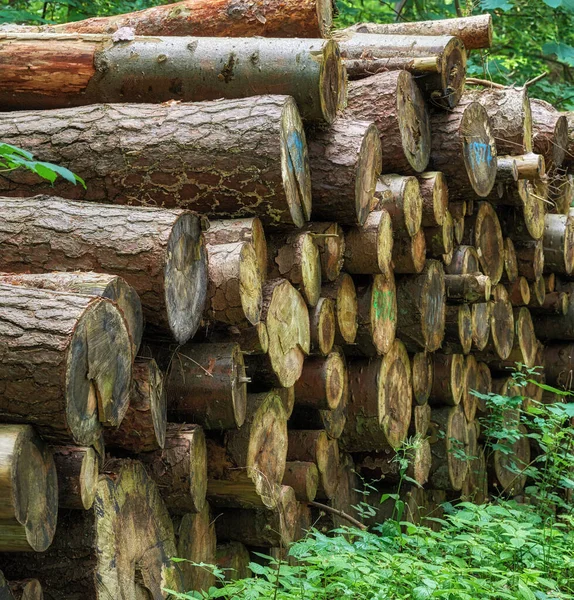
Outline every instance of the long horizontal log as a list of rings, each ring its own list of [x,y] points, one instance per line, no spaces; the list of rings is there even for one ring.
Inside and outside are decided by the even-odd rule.
[[[448,301],[453,302],[473,303],[476,302],[486,302],[490,299],[491,289],[491,280],[487,275],[477,274],[455,275],[445,275],[445,288]]]

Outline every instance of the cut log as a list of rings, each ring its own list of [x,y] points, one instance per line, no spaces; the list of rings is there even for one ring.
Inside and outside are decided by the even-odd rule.
[[[464,245],[459,245],[454,249],[452,261],[445,268],[446,273],[450,275],[459,275],[470,274],[480,272],[481,268],[478,254],[474,246]]]
[[[426,438],[429,431],[431,420],[431,413],[432,411],[429,403],[413,407],[413,416],[411,422],[411,426],[408,433],[412,435],[417,435],[422,438]]]
[[[266,325],[269,342],[267,355],[247,356],[248,373],[257,373],[258,381],[261,385],[269,384],[273,387],[292,387],[300,376],[305,355],[309,354],[310,348],[310,331],[309,312],[301,295],[289,282],[283,279],[273,279],[266,282],[263,288],[263,301],[262,320]]]
[[[469,355],[465,359],[462,383],[463,392],[462,393],[461,403],[466,418],[469,423],[473,422],[476,414],[477,406],[476,397],[473,392],[477,389],[479,381],[478,364],[477,360],[473,355]],[[470,455],[474,456],[471,451]]]
[[[469,468],[461,490],[461,499],[478,504],[483,504],[488,499],[488,479],[486,469],[486,461],[484,449],[478,442],[477,429],[474,422],[468,422],[468,437],[469,441],[468,446],[469,464]]]
[[[471,307],[467,304],[461,304],[459,305],[447,305],[445,315],[445,332],[444,341],[442,347],[447,351],[466,355],[470,353],[472,346],[473,324]]]
[[[336,321],[335,312],[335,302],[331,299],[321,297],[314,308],[309,311],[310,325],[311,353],[315,353],[326,357],[332,350],[335,338]]]
[[[341,227],[338,223],[326,222],[312,222],[306,225],[305,230],[311,233],[315,244],[319,252],[321,264],[321,276],[323,281],[334,281],[339,275],[343,267],[346,248],[346,237]]]
[[[466,52],[463,44],[457,37],[447,36],[418,36],[359,33],[347,30],[335,36],[339,43],[344,64],[350,79],[361,79],[379,73],[404,69],[414,75],[418,84],[428,101],[441,107],[451,108],[457,104],[464,90],[466,70]]]
[[[542,362],[538,364],[543,366],[546,383],[552,386],[568,390],[573,389],[574,375],[574,345],[569,343],[554,343],[543,347]]]
[[[551,211],[559,214],[568,214],[574,197],[574,175],[571,173],[565,173],[562,168],[554,170],[548,182],[549,198],[552,205],[550,208]]]
[[[569,294],[564,292],[547,292],[545,295],[543,304],[537,308],[537,306],[531,307],[531,312],[536,315],[540,313],[547,312],[562,315],[566,315],[568,311],[569,299]]]
[[[424,489],[418,486],[405,484],[401,486],[399,493],[399,498],[404,504],[404,509],[402,517],[402,522],[409,523],[420,524],[427,509],[426,507],[427,503]],[[374,516],[365,520],[369,526],[377,525],[391,519],[397,520],[398,514],[396,508],[396,500],[391,497],[382,502],[382,495],[388,493],[395,494],[397,490],[394,486],[389,488],[381,487],[375,493],[371,493],[363,499],[373,509]]]
[[[307,136],[311,175],[311,181],[313,200],[313,219],[336,221],[346,225],[363,225],[371,208],[376,182],[382,168],[382,152],[378,129],[370,118],[363,120],[344,118],[338,119],[327,128],[318,128],[308,131]]]
[[[472,198],[475,194],[482,197],[488,196],[495,183],[497,168],[497,155],[495,139],[486,109],[477,102],[467,101],[463,96],[463,101],[449,112],[437,112],[431,116],[431,126],[433,134],[431,140],[431,163],[434,168],[444,173],[448,181],[450,198],[454,200]]]
[[[216,564],[222,572],[225,581],[235,581],[251,577],[252,573],[249,566],[251,562],[250,554],[245,545],[240,542],[232,541],[227,543],[217,544],[216,553]]]
[[[290,419],[295,406],[295,387],[293,386],[289,388],[275,388],[272,390],[281,400],[285,413],[286,419]]]
[[[448,210],[444,217],[442,225],[435,227],[428,227],[424,228],[424,233],[426,242],[427,254],[434,258],[439,258],[450,255],[454,250],[454,222]]]
[[[348,93],[348,104],[343,113],[346,118],[375,122],[381,138],[383,171],[390,173],[416,173],[424,171],[428,163],[431,142],[429,118],[423,97],[416,84],[415,78],[406,71],[391,71],[350,83]]]
[[[465,244],[472,245],[477,249],[482,272],[490,277],[492,284],[496,285],[502,277],[504,266],[504,240],[498,217],[491,204],[482,201],[473,215],[465,219],[465,232],[463,240]]]
[[[305,361],[301,375],[294,386],[295,399],[298,405],[316,409],[331,410],[336,410],[342,398],[346,369],[344,359],[337,351],[333,351],[326,357],[310,357]]]
[[[431,486],[436,489],[457,491],[461,490],[463,483],[468,471],[468,462],[461,457],[460,453],[466,451],[468,444],[468,430],[467,423],[462,406],[446,407],[433,410],[431,416],[432,422],[431,426],[437,433],[434,437],[434,441],[431,445],[432,463],[429,481]]]
[[[548,199],[549,189],[547,180],[519,180],[516,184],[506,188],[502,202],[509,205],[508,209],[498,211],[509,236],[515,241],[525,241],[542,238],[544,231],[544,217],[546,210],[545,205]]]
[[[58,492],[57,473],[52,454],[29,425],[0,425],[0,442],[0,552],[43,552],[50,546],[55,534],[58,511]]]
[[[0,269],[16,273],[62,271],[75,270],[79,268],[116,275],[124,278],[139,294],[147,323],[173,336],[178,343],[184,343],[196,332],[202,315],[206,295],[207,263],[199,218],[185,211],[100,205],[68,201],[53,197],[26,198],[0,198]]]
[[[574,294],[570,293],[566,315],[555,314],[545,311],[541,314],[537,314],[534,325],[536,336],[542,340],[574,340]]]
[[[414,176],[390,175],[382,175],[377,183],[374,201],[378,209],[384,209],[391,215],[393,234],[400,237],[408,236],[412,237],[419,231],[422,221],[422,211],[423,203],[418,181]]]
[[[42,583],[46,597],[55,600],[96,600],[138,598],[166,598],[166,589],[182,592],[187,589],[183,584],[179,565],[172,562],[171,558],[182,555],[176,551],[172,522],[155,485],[148,477],[142,465],[135,461],[113,460],[107,464],[110,474],[100,479],[93,508],[88,511],[60,511],[57,531],[51,547],[44,554],[33,553],[2,556],[4,571],[12,580],[36,576]]]
[[[518,439],[516,441],[504,440],[497,442],[510,447],[508,453],[496,449],[493,454],[488,466],[490,470],[491,480],[491,485],[498,494],[514,496],[522,492],[526,484],[527,476],[524,472],[530,464],[531,455],[530,446],[530,441],[527,435],[527,428],[523,425],[518,425],[517,432]]]
[[[486,395],[490,393],[492,389],[492,377],[491,372],[487,364],[483,362],[478,362],[478,375],[476,391],[481,394]],[[477,411],[482,415],[487,414],[487,403],[485,399],[477,396],[476,398],[477,404]]]
[[[239,345],[242,353],[249,355],[254,354],[267,354],[269,346],[269,339],[266,324],[261,321],[255,325],[246,327],[228,326],[219,327],[214,324],[208,324],[194,340],[211,343],[227,343],[232,342]]]
[[[545,161],[543,155],[530,152],[515,157],[518,173],[518,179],[520,180],[524,179],[529,180],[541,179],[546,175]]]
[[[453,219],[458,220],[463,218],[468,215],[469,217],[471,213],[471,201],[459,200],[454,201],[449,201],[448,208],[452,215]]]
[[[171,513],[183,515],[189,512],[200,513],[205,507],[207,483],[207,456],[205,436],[201,427],[193,425],[172,424],[168,424],[164,448],[155,451],[140,454],[138,458],[144,465],[148,474],[157,485],[163,500]]]
[[[574,214],[547,214],[545,217],[545,225],[543,238],[544,260],[544,272],[557,273],[561,275],[570,275],[574,268]]]
[[[210,502],[219,507],[245,507],[250,508],[264,506],[272,509],[278,501],[276,486],[281,483],[284,474],[287,449],[287,420],[281,399],[274,391],[256,394],[248,394],[246,419],[244,424],[239,430],[226,432],[223,442],[213,439],[208,440],[207,446],[208,474],[207,494]]]
[[[461,217],[453,220],[454,230],[454,242],[456,246],[457,246],[463,243],[464,236],[465,230],[465,217]]]
[[[525,277],[521,276],[510,284],[506,284],[506,288],[508,292],[509,298],[513,306],[526,306],[530,305],[531,295],[530,287],[528,281]]]
[[[60,508],[82,510],[89,510],[94,503],[99,477],[100,463],[101,459],[93,448],[66,446],[53,447],[53,455],[56,468],[58,485],[58,503]]]
[[[417,274],[422,272],[426,263],[426,240],[424,231],[421,227],[413,237],[403,237],[395,238],[393,245],[392,258],[393,270],[395,274]]]
[[[471,305],[472,337],[473,348],[479,350],[483,350],[489,342],[490,338],[493,302],[486,303],[478,303]]]
[[[479,273],[474,274],[456,275],[445,275],[445,283],[446,297],[449,302],[460,302],[464,303],[489,302],[491,291],[491,280],[487,275],[483,275]]]
[[[397,331],[397,337],[404,341],[408,346],[412,346],[432,352],[439,348],[444,337],[445,321],[445,294],[444,273],[441,263],[430,259],[426,264],[424,271],[419,275],[401,277],[397,279],[397,304],[398,308]]]
[[[302,502],[313,501],[316,496],[319,480],[319,473],[316,465],[312,462],[293,461],[286,464],[285,473],[283,477],[283,485],[290,486],[295,492],[296,499]]]
[[[2,389],[0,396],[0,419],[4,422],[33,424],[42,436],[54,442],[90,446],[101,436],[101,426],[118,426],[128,408],[132,371],[132,346],[124,318],[115,304],[106,299],[17,286],[0,285],[0,319],[2,331],[0,335],[0,378]]]
[[[77,294],[107,298],[117,304],[123,314],[133,345],[133,355],[136,355],[140,346],[143,333],[143,322],[141,301],[135,290],[121,277],[104,273],[84,272],[56,272],[36,274],[24,273],[17,274],[11,273],[0,274],[0,283]]]
[[[449,208],[448,203],[448,188],[446,179],[441,172],[431,171],[420,174],[418,177],[420,193],[422,200],[422,227],[431,227],[441,225]]]
[[[543,155],[545,160],[547,172],[551,172],[554,169],[561,167],[565,159],[569,141],[568,122],[565,116],[554,108],[551,104],[539,99],[532,99],[531,102],[533,126],[533,149],[535,153]]]
[[[25,133],[19,135],[12,113],[0,113],[0,133],[7,142],[31,151],[39,158],[67,167],[86,181],[87,189],[60,179],[53,185],[28,172],[6,174],[0,183],[0,194],[24,197],[36,193],[60,194],[65,197],[120,204],[137,204],[189,208],[205,215],[221,218],[259,216],[268,223],[302,226],[311,214],[311,189],[305,133],[295,101],[287,96],[260,96],[243,99],[188,103],[94,105],[49,111],[21,112],[18,117],[27,123]],[[77,131],[78,135],[62,137],[62,131]]]
[[[457,36],[464,44],[467,49],[489,48],[492,44],[493,32],[492,17],[489,13],[475,16],[413,22],[398,22],[389,24],[373,23],[359,23],[349,28],[350,31],[356,31],[362,33],[406,35],[424,36],[447,35]]]
[[[430,405],[437,406],[446,405],[455,406],[459,404],[462,398],[463,390],[463,382],[465,362],[465,357],[461,354],[447,354],[433,353],[433,384],[429,401]]]
[[[397,449],[405,439],[408,434],[412,408],[412,380],[410,360],[403,344],[396,339],[391,349],[382,359],[353,361],[349,363],[349,385],[350,393],[347,420],[341,439],[341,446],[350,452],[372,451],[385,447]]]
[[[542,277],[544,266],[544,251],[543,240],[539,240],[526,242],[515,242],[515,246],[517,261],[519,275],[524,277],[530,281],[537,281]]]
[[[47,109],[110,102],[159,103],[172,100],[190,102],[279,94],[295,97],[305,119],[331,122],[335,117],[344,87],[338,44],[332,40],[285,39],[279,49],[274,40],[260,38],[159,37],[156,30],[151,38],[139,37],[115,43],[113,35],[34,33],[3,33],[0,37],[0,59],[4,63],[2,89],[11,91],[0,95],[0,105],[4,110],[22,108]]]
[[[533,282],[530,282],[530,300],[529,307],[534,308],[542,307],[544,304],[546,293],[546,288],[545,281],[543,277]]]
[[[43,588],[40,582],[36,579],[27,579],[20,581],[11,581],[9,585],[11,591],[13,595],[14,600],[44,600]],[[6,598],[6,600],[10,600],[10,598]]]
[[[330,499],[335,493],[338,481],[339,453],[339,446],[337,440],[329,439],[325,431],[317,430],[294,430],[289,432],[288,441],[287,459],[289,462],[298,461],[316,463],[319,475],[317,494],[318,499]]]
[[[335,342],[342,345],[354,343],[356,338],[358,323],[357,324],[358,305],[355,285],[351,276],[345,273],[342,273],[335,281],[323,286],[321,295],[327,298],[332,299],[335,303],[336,328],[335,337]]]
[[[353,227],[348,230],[346,237],[344,267],[346,272],[353,274],[388,274],[391,270],[391,262],[393,254],[393,227],[390,213],[386,209],[371,211],[362,227]]]
[[[504,190],[508,185],[512,185],[518,181],[518,173],[517,162],[513,156],[504,156],[498,155],[497,160],[497,173],[495,186],[493,189],[489,198],[493,204],[497,204],[497,196],[502,197]]]
[[[549,273],[544,277],[545,283],[546,292],[561,291],[556,289],[556,286],[557,282],[555,273]]]
[[[433,382],[433,375],[432,354],[425,352],[418,352],[411,358],[411,363],[413,390],[413,397],[416,404],[423,405],[427,403],[431,393]]]
[[[514,322],[513,309],[506,290],[502,284],[498,284],[493,290],[493,298],[490,321],[491,338],[485,348],[486,351],[494,351],[503,361],[508,358],[512,350],[514,342]]]
[[[504,282],[514,282],[519,278],[516,251],[512,239],[508,237],[504,239],[504,271],[501,280]]]
[[[118,429],[107,428],[104,433],[106,447],[121,448],[133,453],[153,451],[164,447],[167,418],[167,397],[165,392],[163,375],[154,359],[137,358],[133,366],[133,378],[128,410]]]
[[[319,251],[314,242],[314,236],[308,232],[297,231],[293,233],[281,234],[274,234],[270,236],[268,245],[269,255],[269,273],[271,278],[282,278],[286,279],[299,290],[310,306],[315,306],[320,296],[321,286],[321,265]]]
[[[190,344],[168,350],[169,369],[165,379],[165,385],[168,401],[168,417],[171,421],[197,424],[208,430],[214,429],[223,430],[241,427],[244,422],[246,407],[246,386],[247,380],[243,356],[238,345],[234,343],[225,344]],[[165,354],[166,347],[160,351]]]

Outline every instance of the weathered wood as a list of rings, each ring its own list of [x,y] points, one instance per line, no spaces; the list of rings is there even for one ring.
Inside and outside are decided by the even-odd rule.
[[[491,291],[491,281],[489,277],[480,273],[475,274],[453,275],[445,274],[445,283],[446,297],[449,302],[460,302],[464,303],[489,302]]]
[[[454,249],[454,222],[448,210],[443,220],[442,225],[434,227],[427,227],[423,228],[426,244],[427,255],[431,257],[440,259],[441,257],[450,255]]]
[[[547,214],[545,217],[545,225],[543,238],[544,260],[544,271],[564,275],[570,275],[574,268],[574,214]]]
[[[509,356],[512,350],[514,342],[514,322],[513,309],[506,290],[502,284],[498,284],[493,290],[492,297],[493,298],[491,312],[490,324],[491,334],[491,338],[485,348],[486,352],[495,352],[502,360],[506,360]]]
[[[341,227],[338,223],[313,221],[305,226],[305,230],[311,233],[315,245],[318,249],[321,263],[321,276],[323,281],[334,281],[339,275],[343,267],[346,248],[346,236]]]
[[[480,272],[481,268],[478,254],[474,246],[464,245],[459,245],[454,250],[452,260],[449,265],[445,267],[445,272],[450,275],[459,275],[470,274]]]
[[[241,542],[232,541],[227,543],[217,544],[216,555],[216,564],[222,570],[225,581],[234,581],[251,577],[251,570],[249,566],[251,559],[249,551]]]
[[[331,299],[321,297],[315,307],[309,311],[310,325],[310,335],[311,343],[310,348],[311,352],[323,356],[327,356],[332,350],[335,338],[336,323],[335,312],[335,302]]]
[[[424,227],[431,227],[441,225],[449,208],[448,203],[449,200],[447,180],[441,172],[433,171],[429,171],[420,174],[418,177],[420,194],[422,199],[422,221],[421,225]]]
[[[467,304],[460,304],[456,305],[447,305],[445,315],[445,331],[444,340],[442,346],[445,351],[457,353],[466,355],[470,353],[472,346],[473,327],[471,306]]]
[[[391,174],[381,176],[377,183],[374,199],[377,209],[385,209],[391,215],[393,236],[408,236],[413,237],[421,228],[423,202],[418,181],[415,177]]]
[[[55,535],[58,510],[58,489],[56,469],[51,451],[46,446],[29,425],[0,425],[0,551],[5,552],[43,552],[50,546]]]
[[[9,584],[6,580],[2,572],[0,570],[0,597],[4,600],[15,600],[11,590]]]
[[[257,354],[266,354],[269,347],[269,338],[265,322],[260,322],[255,325],[246,327],[230,326],[219,326],[215,323],[210,323],[197,334],[194,340],[211,343],[236,343],[240,346],[241,352],[248,355]]]
[[[570,293],[568,305],[566,314],[555,314],[545,311],[541,314],[537,314],[534,320],[534,325],[536,336],[542,340],[574,340],[574,294]]]
[[[486,395],[490,393],[492,389],[492,377],[491,372],[487,364],[483,362],[478,362],[478,375],[476,391],[481,394]],[[483,398],[476,397],[477,405],[477,410],[481,415],[485,415],[487,412],[487,401]]]
[[[295,399],[298,405],[316,409],[331,410],[336,410],[342,400],[346,366],[344,359],[339,352],[333,351],[326,357],[310,357],[305,361],[301,375],[294,386]]]
[[[455,406],[459,404],[462,398],[463,390],[463,382],[465,358],[462,354],[448,354],[434,353],[432,357],[433,363],[433,384],[429,399],[429,403],[434,406],[447,405]]]
[[[560,389],[572,389],[574,386],[574,345],[570,343],[558,343],[543,346],[541,367],[543,366],[546,383]]]
[[[574,199],[574,176],[572,173],[564,172],[562,168],[554,170],[551,174],[548,181],[549,199],[551,203],[549,210],[559,214],[568,214],[572,203]]]
[[[544,156],[530,152],[515,157],[519,180],[526,179],[526,180],[533,179],[541,179],[545,176],[546,172]]]
[[[391,270],[391,262],[393,254],[393,228],[391,215],[386,209],[371,211],[362,227],[351,227],[347,232],[345,239],[344,267],[346,272],[353,274],[388,274]]]
[[[569,299],[569,294],[564,292],[558,292],[547,292],[545,295],[543,304],[540,306],[534,306],[530,308],[534,315],[541,313],[546,312],[562,315],[566,315],[568,311]]]
[[[283,485],[290,486],[294,490],[297,500],[302,502],[313,501],[316,496],[319,480],[319,473],[314,462],[291,461],[293,462],[287,462],[283,479]]]
[[[509,299],[513,306],[526,306],[530,305],[531,295],[530,287],[528,281],[525,277],[521,276],[511,283],[506,285],[509,297]]]
[[[44,600],[43,589],[41,583],[36,579],[27,579],[19,581],[12,581],[8,584],[13,595],[14,600]],[[10,600],[8,597],[6,600]]]
[[[501,281],[506,283],[510,282],[514,282],[519,278],[516,251],[512,239],[507,236],[504,240],[504,269]]]
[[[527,435],[527,428],[523,425],[517,425],[517,431],[518,439],[516,441],[504,440],[499,440],[499,443],[509,446],[509,454],[498,449],[494,452],[488,463],[488,467],[490,472],[491,484],[498,494],[514,496],[521,493],[525,486],[527,477],[524,471],[530,464],[531,451],[530,450],[530,441]]]
[[[58,483],[58,504],[60,508],[83,510],[89,510],[94,503],[99,477],[100,464],[101,460],[96,451],[92,448],[68,446],[58,446],[52,448]]]
[[[533,128],[533,149],[535,153],[543,155],[545,160],[547,172],[551,172],[554,168],[560,168],[564,161],[569,142],[568,122],[565,116],[554,108],[550,103],[537,99],[532,99],[531,101]]]
[[[307,137],[311,174],[311,183],[313,199],[313,219],[334,221],[347,225],[363,225],[371,208],[376,182],[382,168],[382,150],[378,129],[370,119],[360,120],[340,118],[326,128],[318,127],[307,131]]]
[[[323,285],[321,295],[327,298],[332,299],[335,303],[336,328],[335,337],[335,342],[342,345],[354,343],[356,338],[358,323],[357,324],[358,305],[355,285],[351,276],[346,273],[343,273],[333,282]]]
[[[409,431],[410,435],[417,435],[422,438],[426,438],[429,431],[432,411],[429,403],[413,407],[413,414]]]
[[[0,198],[0,269],[14,273],[64,271],[82,269],[122,276],[140,295],[145,320],[160,331],[169,333],[182,344],[196,332],[203,312],[207,279],[207,261],[198,217],[187,211],[102,205],[67,201],[56,197],[42,196],[33,198]]]
[[[530,301],[529,306],[532,308],[542,307],[544,303],[546,294],[546,288],[545,281],[543,277],[542,277],[537,280],[529,283],[530,289]]]
[[[431,142],[429,118],[422,95],[417,86],[414,77],[406,71],[391,71],[349,83],[348,102],[343,114],[347,118],[374,122],[378,129],[381,138],[383,171],[389,173],[416,173],[424,171],[428,163]]]
[[[530,281],[537,281],[542,277],[544,266],[544,249],[543,242],[540,238],[540,240],[524,242],[515,242],[515,248],[519,275],[524,277]]]
[[[0,397],[0,418],[4,422],[33,424],[44,438],[57,442],[90,446],[100,437],[102,426],[118,426],[128,407],[132,370],[132,346],[124,318],[114,303],[107,299],[17,286],[0,285],[0,320],[2,327],[0,338],[0,379],[2,386]]]
[[[462,386],[463,391],[462,393],[461,404],[463,408],[466,419],[470,423],[474,420],[477,408],[476,396],[473,393],[477,388],[479,380],[478,365],[476,358],[472,355],[468,355],[465,359]]]
[[[546,179],[539,179],[535,180],[519,180],[516,185],[506,187],[503,203],[510,205],[504,209],[499,208],[499,213],[506,232],[513,241],[525,241],[542,238],[544,231],[544,217],[546,210],[545,205],[548,199],[549,189]]]
[[[311,214],[311,186],[305,132],[295,101],[287,96],[259,96],[243,99],[188,103],[94,105],[56,110],[19,112],[18,122],[26,122],[26,130],[19,129],[12,113],[0,113],[0,132],[5,141],[31,151],[41,160],[45,160],[67,167],[86,181],[87,189],[60,179],[53,185],[31,173],[5,173],[0,183],[0,193],[13,196],[28,196],[36,193],[59,194],[65,197],[118,204],[132,204],[190,208],[202,214],[219,218],[260,216],[266,223],[302,226]],[[66,131],[80,132],[71,136]]]
[[[433,382],[432,354],[425,352],[418,352],[411,358],[411,365],[414,401],[419,405],[424,405],[427,403],[431,393]]]
[[[486,502],[488,498],[488,480],[486,468],[486,459],[484,449],[478,442],[477,429],[474,422],[468,422],[468,454],[470,458],[468,472],[461,489],[461,499],[478,504],[482,504]]]
[[[395,274],[417,274],[422,272],[426,263],[426,240],[424,231],[421,227],[413,237],[408,236],[395,238],[392,251],[392,258],[393,270]]]
[[[487,303],[477,303],[471,305],[472,335],[472,340],[473,348],[480,350],[484,349],[489,342],[490,338],[493,302],[489,302]]]

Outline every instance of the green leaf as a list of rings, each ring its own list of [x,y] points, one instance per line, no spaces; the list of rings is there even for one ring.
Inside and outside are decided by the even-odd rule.
[[[507,0],[481,0],[480,5],[483,10],[501,10],[505,11],[510,10],[514,7],[512,3]]]
[[[542,52],[546,55],[555,55],[559,61],[563,62],[572,67],[574,67],[574,47],[571,46],[562,42],[550,42],[543,45]]]
[[[532,591],[528,586],[528,585],[521,580],[519,580],[518,585],[519,597],[525,600],[537,600],[535,595]]]
[[[74,184],[79,182],[86,190],[86,186],[84,180],[70,171],[69,169],[54,164],[41,162],[39,165],[42,165],[56,173],[66,180]]]
[[[52,183],[57,179],[57,175],[54,170],[49,167],[44,163],[35,163],[33,169],[40,177],[46,179]]]

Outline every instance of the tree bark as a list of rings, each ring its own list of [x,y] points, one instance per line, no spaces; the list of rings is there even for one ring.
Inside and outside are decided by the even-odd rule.
[[[84,269],[116,275],[124,278],[140,296],[145,320],[160,332],[168,332],[178,343],[184,343],[197,331],[203,311],[207,278],[207,263],[199,219],[192,213],[176,210],[101,205],[68,201],[53,197],[0,198],[0,269],[13,272],[45,272]]]
[[[0,552],[44,552],[51,544],[55,535],[58,510],[58,488],[56,468],[52,454],[29,425],[0,425],[0,448]]]
[[[547,172],[552,172],[553,170],[561,167],[565,159],[569,141],[568,121],[565,116],[558,111],[550,104],[542,100],[532,99],[531,101],[533,128],[533,149],[535,153],[543,155],[545,160]]]
[[[448,211],[441,226],[423,228],[426,244],[427,255],[433,258],[439,259],[452,253],[454,249],[454,220]]]
[[[391,71],[350,83],[348,93],[348,102],[343,114],[346,118],[375,122],[381,138],[383,171],[390,173],[400,173],[408,174],[423,172],[428,164],[431,142],[429,118],[422,95],[417,86],[414,77],[406,71]]]
[[[328,222],[311,222],[304,228],[312,235],[313,241],[319,252],[321,264],[321,277],[323,281],[334,281],[339,275],[343,267],[346,245],[346,237],[341,227],[338,223]]]
[[[558,314],[546,311],[536,315],[536,317],[533,322],[536,335],[542,340],[574,340],[574,294],[569,294],[567,310],[566,314]]]
[[[433,384],[429,400],[429,403],[434,406],[448,405],[455,406],[461,402],[463,391],[463,384],[465,357],[461,354],[447,354],[433,353]]]
[[[530,287],[528,281],[525,277],[521,276],[511,284],[507,284],[506,287],[509,297],[509,299],[513,306],[526,306],[530,305],[531,295]]]
[[[295,399],[298,405],[316,409],[331,410],[336,410],[343,397],[343,390],[346,373],[345,361],[340,353],[334,350],[326,357],[310,357],[304,363],[301,376],[294,386]]]
[[[317,127],[307,132],[308,149],[311,172],[311,181],[313,200],[313,219],[333,221],[347,225],[363,225],[370,211],[376,183],[382,167],[382,152],[378,129],[370,120],[359,120],[348,118],[340,118],[326,128]]]
[[[392,258],[393,270],[395,274],[410,274],[414,275],[422,272],[425,267],[426,261],[426,240],[424,230],[421,228],[412,238],[407,236],[403,237],[395,238],[393,245]]]
[[[432,354],[425,352],[418,352],[412,357],[411,362],[413,389],[413,394],[414,400],[417,405],[426,405],[432,391],[433,379]]]
[[[123,418],[128,407],[133,362],[131,341],[122,315],[113,303],[106,299],[16,286],[0,285],[0,309],[2,328],[0,336],[0,380],[2,387],[0,398],[0,418],[5,422],[33,424],[42,436],[51,441],[90,446],[101,436],[101,426],[117,426]]]
[[[216,557],[216,563],[219,568],[223,570],[223,575],[226,581],[235,581],[251,577],[252,573],[249,567],[251,560],[250,554],[245,545],[240,542],[231,541],[224,544],[217,544]]]
[[[429,171],[420,174],[418,177],[420,194],[422,198],[422,221],[421,225],[424,227],[434,227],[442,225],[444,219],[449,208],[449,201],[447,180],[441,172],[433,171]]]
[[[398,175],[382,175],[377,183],[375,195],[375,202],[378,210],[384,209],[390,214],[394,236],[408,236],[413,237],[421,227],[423,202],[418,181],[415,177]]]
[[[446,297],[449,302],[460,302],[468,304],[479,302],[489,302],[491,291],[491,281],[489,277],[480,273],[475,274],[455,275],[445,275],[445,281]]]
[[[368,216],[363,226],[350,228],[346,234],[345,245],[344,265],[345,271],[352,274],[371,275],[380,274],[390,274],[393,249],[393,227],[390,213],[386,209],[372,211]]]
[[[480,351],[484,349],[489,343],[491,335],[491,325],[494,302],[493,301],[486,303],[478,303],[471,305],[472,335],[472,342],[473,348]]]
[[[357,319],[358,311],[358,303],[355,285],[351,276],[346,273],[342,273],[335,281],[323,286],[321,295],[329,299],[332,299],[335,303],[336,328],[335,337],[335,343],[343,345],[355,343],[358,325]]]
[[[574,215],[552,214],[545,215],[545,225],[543,238],[544,258],[544,272],[550,272],[557,273],[561,275],[570,275],[574,268]]]
[[[543,304],[538,307],[531,307],[531,310],[535,315],[546,312],[562,315],[566,315],[568,311],[569,299],[569,294],[564,292],[547,292],[545,295]]]
[[[472,313],[470,305],[466,304],[458,304],[456,305],[447,305],[445,316],[445,334],[442,349],[450,353],[457,353],[466,355],[470,353],[472,346],[472,336],[473,332]]]
[[[0,183],[0,193],[15,196],[26,196],[38,193],[59,194],[65,197],[118,204],[133,204],[189,208],[207,216],[222,218],[260,216],[266,223],[301,227],[311,214],[311,188],[305,135],[298,110],[293,99],[285,96],[263,96],[243,99],[188,103],[94,105],[50,111],[18,112],[18,122],[26,122],[26,129],[17,128],[13,113],[0,113],[0,134],[5,141],[33,152],[38,160],[46,160],[66,167],[86,181],[87,189],[60,179],[53,185],[32,173],[16,171],[5,174]]]
[[[287,463],[283,480],[283,485],[290,486],[294,490],[296,499],[301,502],[313,501],[316,496],[319,480],[319,473],[314,462],[291,461]]]
[[[100,464],[101,460],[93,448],[66,446],[52,447],[57,476],[58,486],[58,503],[60,508],[80,510],[90,510],[94,502],[99,478]]]
[[[321,297],[316,306],[309,312],[310,324],[311,353],[326,356],[330,353],[334,345],[336,324],[335,311],[335,303],[332,299]]]

